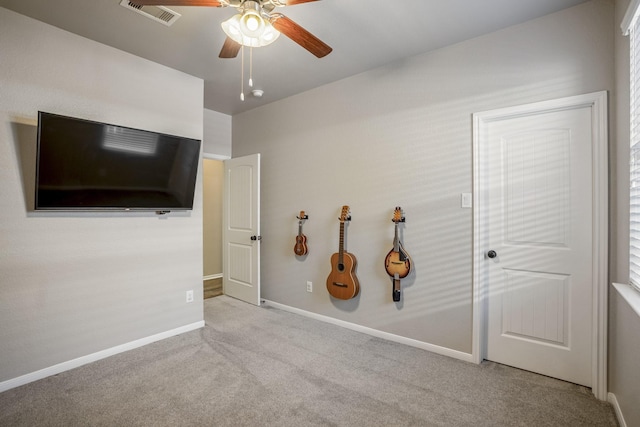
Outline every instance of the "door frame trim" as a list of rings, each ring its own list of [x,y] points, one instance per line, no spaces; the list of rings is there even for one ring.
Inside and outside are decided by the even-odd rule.
[[[472,299],[473,319],[472,342],[472,358],[475,363],[480,363],[486,358],[487,328],[487,303],[488,287],[484,249],[486,245],[486,233],[483,227],[483,219],[486,215],[485,197],[483,191],[486,178],[483,174],[482,165],[486,163],[481,149],[487,142],[486,127],[488,123],[543,112],[581,108],[591,108],[593,142],[592,143],[593,203],[592,209],[593,219],[593,242],[592,255],[594,261],[592,267],[593,318],[592,331],[592,392],[599,400],[607,400],[607,376],[608,256],[608,132],[607,91],[601,91],[587,94],[480,112],[473,114],[473,252]]]

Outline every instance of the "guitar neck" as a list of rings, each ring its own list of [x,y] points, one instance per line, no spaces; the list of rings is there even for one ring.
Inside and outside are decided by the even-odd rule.
[[[344,262],[343,256],[344,252],[344,222],[343,220],[340,224],[339,244],[338,259],[340,264],[343,264]]]
[[[398,229],[398,225],[399,224],[395,223],[395,227],[394,246],[394,252],[399,252],[399,246]]]

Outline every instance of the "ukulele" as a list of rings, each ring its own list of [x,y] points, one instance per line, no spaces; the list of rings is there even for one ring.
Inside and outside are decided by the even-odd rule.
[[[294,251],[297,256],[302,256],[308,254],[308,248],[306,244],[307,238],[302,232],[302,227],[303,221],[308,218],[304,211],[300,211],[300,213],[298,217],[299,221],[298,228],[298,234],[296,237],[296,242],[294,247]]]
[[[393,279],[393,292],[392,290],[393,301],[400,301],[401,288],[400,285],[400,279],[404,278],[410,273],[412,266],[411,258],[404,248],[398,236],[398,223],[406,221],[405,220],[400,207],[396,207],[392,221],[395,223],[395,235],[392,249],[387,255],[385,259],[385,268],[387,272]]]
[[[344,250],[344,228],[345,222],[351,220],[349,213],[349,206],[343,206],[340,218],[339,250],[331,256],[331,262],[332,270],[327,279],[326,287],[330,295],[335,298],[345,300],[353,298],[359,294],[359,283],[354,271],[357,264],[357,260],[353,254],[349,253]]]

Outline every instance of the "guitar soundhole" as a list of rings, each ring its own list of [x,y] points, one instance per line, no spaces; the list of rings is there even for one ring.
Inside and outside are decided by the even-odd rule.
[[[343,272],[344,272],[345,268],[344,264],[338,264],[337,267],[338,271]]]

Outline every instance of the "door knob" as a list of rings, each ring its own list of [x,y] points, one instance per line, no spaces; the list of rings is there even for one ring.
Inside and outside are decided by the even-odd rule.
[[[250,239],[253,241],[260,240],[261,240],[261,236],[260,236],[253,235],[253,237],[252,235]]]
[[[487,257],[492,259],[496,257],[497,255],[497,253],[493,250],[489,250],[487,253]]]

